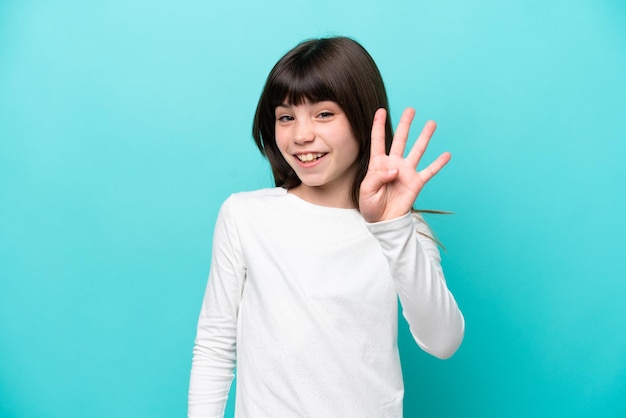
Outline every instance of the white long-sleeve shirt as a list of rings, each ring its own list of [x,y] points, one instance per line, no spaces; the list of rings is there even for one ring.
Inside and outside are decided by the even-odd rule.
[[[237,368],[236,416],[249,418],[312,417],[402,417],[403,385],[397,342],[398,296],[414,338],[421,348],[437,357],[446,358],[454,353],[463,339],[464,319],[444,280],[437,245],[416,231],[429,232],[421,217],[409,214],[397,219],[368,225],[357,210],[332,208],[311,204],[280,188],[233,194],[222,206],[215,227],[211,269],[199,320],[192,365],[189,395],[189,418],[222,417],[236,364]]]

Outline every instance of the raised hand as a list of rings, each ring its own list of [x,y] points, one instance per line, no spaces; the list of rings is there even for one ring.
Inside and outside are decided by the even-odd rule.
[[[413,147],[404,159],[404,154],[409,130],[416,110],[408,107],[403,113],[394,136],[389,156],[385,152],[385,132],[386,110],[381,108],[377,110],[374,119],[371,137],[371,152],[368,171],[360,187],[359,208],[362,215],[367,222],[378,222],[393,219],[404,215],[410,211],[417,197],[424,186],[451,158],[450,153],[446,152],[421,171],[417,171],[417,167],[437,126],[433,120],[427,122]]]

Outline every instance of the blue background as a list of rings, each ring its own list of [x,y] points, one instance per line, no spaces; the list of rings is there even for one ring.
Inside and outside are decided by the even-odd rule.
[[[178,1],[117,0],[104,2],[4,0],[0,2],[0,417],[184,417],[193,338],[209,266],[213,225],[220,203],[232,192],[271,186],[271,173],[251,140],[251,120],[265,77],[276,60],[303,38],[344,34],[358,39],[376,59],[387,84],[394,121],[406,105],[417,108],[416,125],[433,118],[440,124],[428,156],[451,150],[454,159],[419,196],[418,207],[455,211],[456,215],[427,218],[447,248],[443,261],[448,281],[467,319],[466,341],[453,359],[443,362],[416,350],[403,323],[400,338],[406,384],[406,417],[626,417],[626,244],[625,156],[626,152],[626,2],[621,0],[403,1]]]

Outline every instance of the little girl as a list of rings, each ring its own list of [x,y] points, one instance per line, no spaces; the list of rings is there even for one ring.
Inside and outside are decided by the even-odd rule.
[[[439,358],[449,358],[459,346],[464,336],[464,319],[446,285],[437,246],[422,218],[411,211],[422,186],[447,163],[451,155],[444,153],[421,172],[415,169],[436,127],[429,121],[405,159],[405,145],[415,110],[404,111],[394,136],[386,112],[388,105],[382,78],[371,56],[355,41],[342,37],[304,41],[281,58],[269,74],[254,117],[253,135],[257,145],[270,162],[277,187],[232,195],[222,205],[215,227],[211,268],[195,340],[189,394],[189,417],[223,417],[229,389],[237,366],[236,417],[257,418],[301,417],[318,418],[402,417],[403,385],[397,342],[398,298],[414,339],[423,350]]]

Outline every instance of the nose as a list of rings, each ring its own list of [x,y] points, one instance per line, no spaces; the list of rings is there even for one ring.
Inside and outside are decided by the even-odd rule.
[[[309,121],[305,120],[299,120],[296,125],[296,128],[294,134],[294,142],[299,145],[306,144],[304,143],[312,142],[315,138],[315,134]]]

